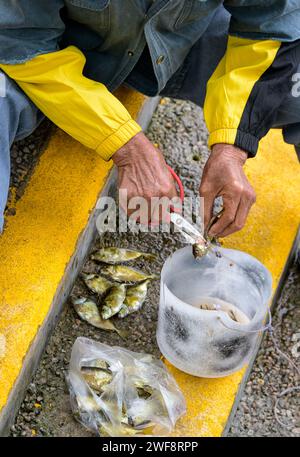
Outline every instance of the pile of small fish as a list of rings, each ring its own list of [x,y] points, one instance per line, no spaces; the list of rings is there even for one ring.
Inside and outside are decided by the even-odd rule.
[[[117,329],[109,319],[114,316],[123,318],[134,312],[138,311],[142,306],[146,298],[147,294],[148,285],[151,280],[158,279],[157,275],[145,273],[142,271],[120,264],[141,258],[147,259],[151,261],[157,257],[153,254],[115,247],[100,248],[91,255],[91,259],[97,262],[106,264],[101,270],[101,275],[97,274],[88,274],[82,273],[81,278],[90,292],[97,296],[96,301],[88,297],[72,297],[72,303],[77,313],[81,318],[97,328],[116,331],[121,337],[125,337],[125,333]]]
[[[133,352],[119,347],[112,347],[81,337],[75,341],[72,351],[69,370],[67,378],[70,391],[71,407],[76,419],[88,428],[101,436],[124,436],[149,435],[171,431],[176,421],[185,411],[185,403],[184,398],[175,381],[170,375],[161,361],[155,359],[152,355]]]

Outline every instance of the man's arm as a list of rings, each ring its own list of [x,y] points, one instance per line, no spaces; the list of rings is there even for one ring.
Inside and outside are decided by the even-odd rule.
[[[0,68],[8,74],[22,89],[42,112],[58,126],[86,146],[98,152],[104,160],[109,160],[114,153],[141,130],[140,126],[135,122],[120,101],[109,92],[104,85],[84,77],[82,73],[85,62],[85,58],[81,51],[75,47],[71,46],[66,49],[38,56],[23,64],[11,65],[0,64]]]
[[[163,156],[159,150],[153,146],[141,131],[140,127],[132,118],[120,101],[109,92],[103,84],[91,80],[81,75],[86,60],[83,55],[76,47],[71,46],[66,49],[38,56],[23,64],[11,65],[0,64],[1,68],[13,79],[14,79],[41,111],[57,125],[84,145],[98,152],[104,160],[113,159],[118,168],[119,174],[119,187],[127,190],[128,198],[137,197],[143,197],[150,203],[152,197],[160,197],[165,196],[173,199],[177,194],[173,180],[166,166]],[[149,219],[156,224],[157,220],[156,215],[149,214]]]
[[[209,144],[213,149],[204,171],[199,193],[205,198],[205,226],[211,217],[214,198],[222,195],[225,211],[223,215],[211,230],[211,235],[225,236],[243,227],[248,213],[255,199],[254,192],[247,180],[243,171],[243,165],[247,157],[255,157],[260,140],[273,125],[277,110],[291,89],[292,77],[300,61],[300,8],[295,8],[290,1],[274,0],[266,6],[257,2],[255,8],[250,0],[228,0],[223,3],[232,16],[226,53],[208,83],[204,111],[205,119],[210,133]]]

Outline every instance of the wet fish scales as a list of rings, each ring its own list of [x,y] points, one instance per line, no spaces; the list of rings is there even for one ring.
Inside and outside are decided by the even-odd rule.
[[[104,330],[108,330],[117,332],[123,339],[127,336],[126,333],[116,328],[112,322],[108,320],[103,320],[100,315],[97,305],[94,301],[85,297],[74,298],[73,296],[72,301],[75,310],[81,319],[87,322],[97,328]]]
[[[76,395],[76,400],[77,408],[79,413],[82,413],[86,411],[95,412],[99,412],[101,408],[100,407],[91,393],[90,396]]]
[[[195,243],[192,245],[193,255],[195,259],[200,258],[207,254],[209,247],[207,244],[208,243],[203,243],[202,241],[198,243]]]
[[[134,250],[115,247],[108,247],[104,248],[101,248],[94,252],[91,256],[92,259],[97,261],[102,262],[113,265],[119,263],[132,261],[142,257],[151,261],[155,259],[156,255],[151,253],[147,253]]]
[[[101,310],[101,316],[104,320],[108,319],[113,316],[119,312],[122,306],[125,299],[126,293],[126,286],[123,284],[117,284],[112,287],[110,291],[104,300],[104,303]]]
[[[111,372],[101,369],[85,367],[82,367],[81,372],[83,377],[87,383],[91,388],[97,392],[101,393],[104,386],[110,383],[111,382],[113,377]]]
[[[99,368],[101,369],[110,371],[109,369],[110,365],[105,360],[101,359],[95,359],[91,360],[87,360],[83,362],[82,367],[83,368]]]
[[[103,295],[104,294],[111,288],[113,284],[108,279],[96,274],[81,274],[81,276],[85,284],[88,288],[90,290],[94,293],[99,295]]]
[[[130,314],[139,310],[142,306],[145,300],[147,295],[148,285],[150,281],[149,278],[141,283],[135,286],[127,286],[126,296],[123,304],[119,312],[118,316],[123,318]]]
[[[118,282],[135,283],[141,282],[147,279],[158,279],[159,277],[154,274],[148,274],[136,269],[121,265],[110,265],[105,267],[101,271],[101,273],[109,277],[113,280]]]

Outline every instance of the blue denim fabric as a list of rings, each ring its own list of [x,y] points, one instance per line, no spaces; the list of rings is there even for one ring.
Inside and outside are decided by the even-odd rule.
[[[54,51],[59,47],[74,45],[83,51],[86,57],[85,76],[104,83],[111,91],[119,86],[129,75],[137,63],[147,43],[154,69],[155,79],[152,91],[161,92],[173,74],[181,67],[191,48],[200,38],[207,28],[214,13],[219,6],[224,5],[231,15],[230,33],[244,37],[262,39],[266,38],[284,41],[292,41],[300,38],[300,6],[298,0],[203,0],[133,0],[129,1],[109,0],[20,0],[0,0],[0,62],[11,63],[23,62],[39,54]]]
[[[35,0],[31,1],[25,0],[0,0],[0,62],[5,63],[19,63],[27,61],[37,55],[57,50],[59,40],[64,30],[64,24],[60,16],[60,11],[63,6],[63,0]]]
[[[191,101],[203,108],[206,92],[206,84],[226,50],[228,31],[230,24],[230,16],[223,8],[219,8],[215,13],[211,22],[207,30],[193,47],[182,65],[176,73],[171,77],[166,86],[162,91],[160,95]],[[296,150],[300,151],[300,90],[290,93],[278,110],[276,119],[272,128],[282,128],[285,143],[296,145]],[[297,71],[300,76],[300,62]]]
[[[202,107],[205,98],[206,86],[208,80],[225,51],[226,47],[230,15],[221,7],[213,15],[213,20],[202,36],[191,49],[183,63],[177,71],[169,80],[161,93],[163,95],[191,101]],[[15,139],[20,139],[30,134],[42,119],[42,115],[16,84],[0,71],[0,95],[2,94],[3,80],[5,80],[6,96],[0,98],[0,114],[1,118],[0,127],[0,232],[3,224],[3,213],[6,203],[9,183],[10,169],[10,146]],[[294,97],[290,95],[278,110],[276,122],[273,127],[283,128],[284,137],[286,142],[293,144],[300,150],[300,97]],[[153,90],[152,84],[155,79],[151,62],[151,57],[144,51],[143,57],[126,81],[127,85],[132,85],[147,94]],[[300,64],[298,70],[300,74]]]
[[[204,101],[207,81],[225,52],[228,32],[253,38],[273,37],[287,41],[300,38],[300,9],[297,1],[271,0],[257,1],[255,8],[252,1],[190,0],[138,0],[127,2],[111,0],[33,0],[29,2],[25,0],[14,1],[0,0],[0,61],[8,63],[22,62],[42,53],[55,51],[58,47],[70,44],[77,45],[87,57],[86,74],[113,89],[123,82],[149,95],[158,93],[176,98],[190,100],[202,107]],[[44,117],[14,82],[0,72],[0,190],[0,232],[3,225],[3,217],[8,191],[10,172],[10,147],[13,141],[29,135]],[[279,109],[274,127],[282,128],[285,140],[300,149],[300,98],[290,95]],[[233,16],[230,22],[230,15],[219,5],[223,3]],[[166,56],[160,64],[155,64],[158,56]],[[6,87],[5,96],[1,95],[4,83]],[[62,10],[65,3],[66,9]]]

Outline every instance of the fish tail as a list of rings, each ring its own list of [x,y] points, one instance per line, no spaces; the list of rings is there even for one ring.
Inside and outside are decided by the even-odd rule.
[[[103,306],[101,312],[101,316],[103,320],[107,320],[108,319],[112,316],[111,311],[111,309],[109,307],[105,306]]]
[[[155,274],[151,274],[153,275],[150,275],[148,279],[157,280],[159,279],[159,275]]]
[[[126,317],[129,313],[128,307],[124,305],[123,305],[118,314],[118,317],[122,318]]]
[[[124,330],[121,330],[115,327],[115,330],[122,339],[126,339],[128,335],[128,331]]]
[[[145,258],[151,261],[152,261],[156,260],[157,256],[156,254],[150,253],[145,253],[143,254],[144,258]]]

